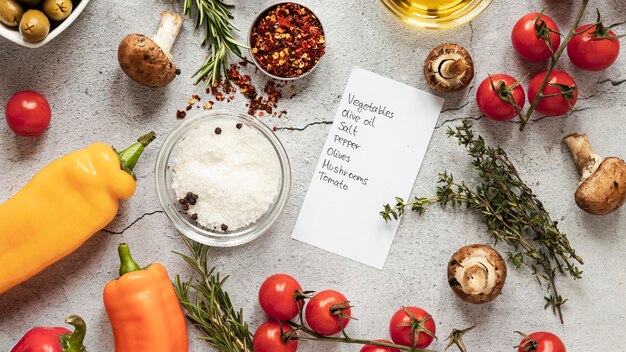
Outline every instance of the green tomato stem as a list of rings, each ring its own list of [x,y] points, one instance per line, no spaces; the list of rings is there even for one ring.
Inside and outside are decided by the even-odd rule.
[[[577,29],[581,21],[583,15],[588,4],[589,0],[583,0],[574,24],[561,44],[556,52],[552,56],[547,71],[538,91],[539,92],[532,102],[530,107],[525,114],[520,116],[521,122],[520,131],[523,131],[529,121],[539,102],[546,97],[541,94],[547,85],[552,72],[555,68],[558,61],[570,42],[577,33]]]
[[[364,339],[358,339],[347,337],[340,337],[324,336],[317,333],[305,326],[290,322],[284,322],[311,336],[298,336],[298,340],[304,340],[324,342],[344,343],[349,344],[371,345],[398,349],[403,351],[420,352],[433,352],[435,351],[423,349],[414,348],[407,346],[384,342]]]

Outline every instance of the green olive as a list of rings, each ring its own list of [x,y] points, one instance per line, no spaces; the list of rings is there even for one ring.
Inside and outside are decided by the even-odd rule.
[[[21,5],[14,0],[0,0],[0,21],[6,25],[12,27],[19,25],[21,19],[24,12]]]
[[[29,6],[36,6],[40,4],[42,0],[17,0],[20,2]]]
[[[24,13],[20,22],[19,29],[20,33],[25,41],[30,42],[37,42],[42,40],[48,35],[50,28],[50,23],[48,19],[43,12],[36,10],[29,10]]]
[[[65,19],[69,16],[72,11],[73,7],[71,0],[45,0],[43,4],[43,10],[46,15],[51,19],[55,21],[61,21]]]

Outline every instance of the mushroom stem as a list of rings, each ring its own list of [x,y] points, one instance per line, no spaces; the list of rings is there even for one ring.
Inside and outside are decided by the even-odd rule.
[[[463,59],[459,59],[455,60],[447,60],[441,63],[439,70],[439,74],[446,79],[450,79],[458,77],[462,75],[466,72],[468,66]]]
[[[161,21],[158,30],[152,39],[170,58],[171,56],[170,51],[176,40],[176,38],[179,33],[183,23],[184,17],[177,13],[166,11],[161,11]]]
[[[563,140],[567,145],[574,159],[578,172],[581,177],[581,181],[587,179],[598,167],[602,161],[604,159],[593,152],[587,135],[585,134],[574,133],[563,138]]]
[[[493,300],[500,294],[507,275],[506,265],[499,253],[489,246],[480,244],[476,244],[461,248],[454,254],[449,262],[448,269],[448,278],[450,286],[455,293],[464,300],[476,304],[485,303]]]

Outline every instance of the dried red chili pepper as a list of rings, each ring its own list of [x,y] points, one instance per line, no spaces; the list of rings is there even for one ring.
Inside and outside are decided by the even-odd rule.
[[[277,77],[288,78],[298,77],[310,71],[319,61],[325,52],[325,38],[320,21],[308,8],[298,4],[290,3],[283,3],[269,9],[253,26],[251,36],[252,53],[260,66],[269,73]]]

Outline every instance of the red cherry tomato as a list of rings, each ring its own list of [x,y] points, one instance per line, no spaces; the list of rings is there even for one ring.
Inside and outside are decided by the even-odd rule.
[[[564,344],[560,338],[553,334],[548,332],[536,332],[527,336],[532,340],[528,341],[525,337],[520,344],[517,352],[525,352],[529,351],[538,352],[567,352]]]
[[[514,118],[523,107],[525,102],[525,94],[521,85],[512,77],[502,74],[496,74],[487,78],[479,85],[476,95],[477,104],[481,112],[490,119],[498,121],[505,121]]]
[[[306,320],[312,330],[321,335],[333,335],[341,331],[343,325],[344,329],[349,323],[350,319],[351,311],[349,302],[343,294],[333,290],[325,290],[316,294],[308,301],[305,312]]]
[[[429,346],[433,341],[436,330],[436,326],[434,321],[425,310],[415,307],[403,307],[396,312],[392,317],[389,325],[390,335],[395,344],[410,346],[414,343],[413,347],[423,349]],[[434,336],[431,336],[422,330],[418,332],[420,327],[429,331]],[[412,324],[415,329],[411,331],[412,326],[408,324]],[[417,333],[416,339],[412,334]]]
[[[293,330],[288,324],[281,324],[275,320],[271,320],[261,325],[256,331],[253,338],[253,346],[254,352],[295,352],[298,347],[298,340],[290,340],[286,343],[282,341],[281,328],[283,333]]]
[[[582,32],[581,34],[575,35],[568,45],[567,50],[570,60],[578,67],[584,70],[595,71],[603,70],[611,66],[618,58],[620,48],[620,44],[614,32],[601,25],[589,24],[577,28],[577,32]]]
[[[26,90],[14,94],[9,100],[7,104],[5,114],[8,125],[18,136],[37,136],[43,133],[49,125],[51,118],[51,112],[49,104],[43,95],[31,90]]]
[[[400,352],[400,350],[395,348],[378,346],[372,345],[366,345],[359,351],[362,352]],[[390,341],[384,340],[374,340],[378,342],[391,343]]]
[[[546,86],[541,93],[544,95],[560,94],[564,88],[569,93],[565,95],[553,96],[541,99],[535,108],[539,113],[550,116],[558,116],[566,113],[575,106],[578,95],[578,88],[573,78],[565,72],[560,70],[553,70]],[[533,77],[529,83],[528,92],[528,97],[529,103],[533,101],[537,95],[542,82],[547,72],[544,70]]]
[[[276,274],[267,278],[260,287],[258,297],[260,305],[269,317],[279,320],[289,320],[296,316],[305,303],[301,300],[296,302],[296,296],[297,292],[302,292],[302,287],[292,276],[285,274]]]
[[[522,57],[528,61],[543,61],[551,58],[551,52],[546,39],[549,38],[552,49],[552,51],[556,51],[560,44],[560,36],[555,32],[559,31],[558,27],[554,21],[544,14],[535,13],[531,13],[524,16],[514,25],[511,37],[512,43],[515,49]]]

